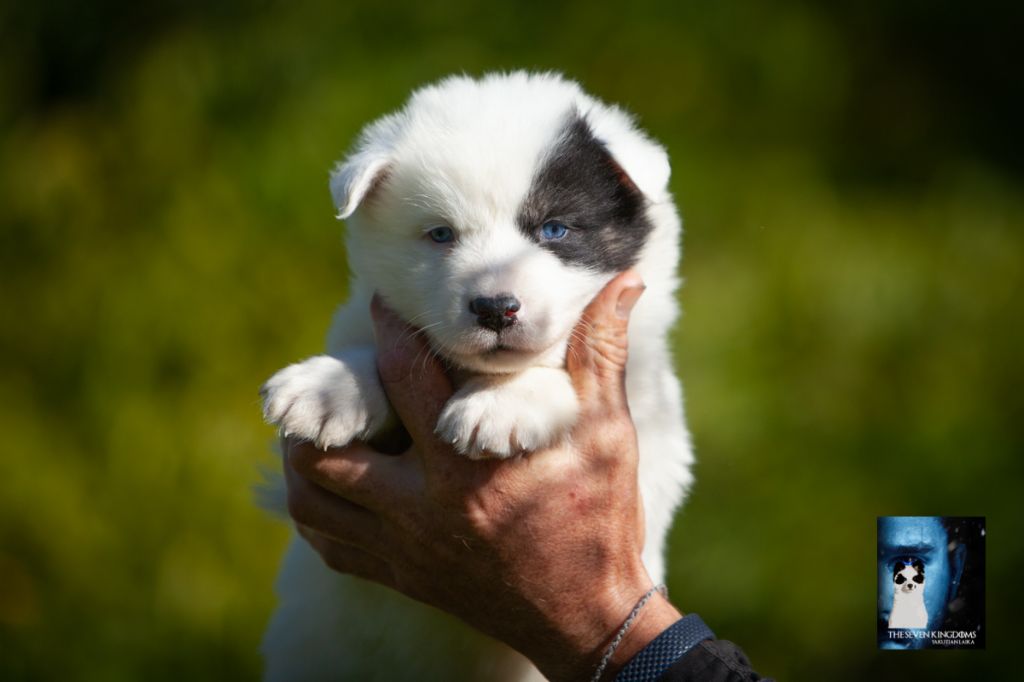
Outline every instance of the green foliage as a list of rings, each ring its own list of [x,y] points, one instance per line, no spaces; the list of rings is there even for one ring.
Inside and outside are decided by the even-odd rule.
[[[260,422],[256,388],[277,367],[319,350],[331,309],[344,297],[347,269],[326,186],[327,171],[365,122],[399,105],[411,88],[445,74],[521,67],[563,70],[598,96],[628,106],[669,149],[687,229],[677,353],[699,460],[695,490],[673,534],[670,587],[681,608],[700,612],[722,636],[740,641],[760,669],[782,679],[1003,679],[1012,664],[1005,648],[1014,612],[990,598],[988,653],[886,656],[874,651],[874,527],[881,514],[988,515],[991,529],[989,585],[1014,585],[1021,565],[1024,519],[1020,503],[1024,367],[1021,313],[1024,203],[1020,189],[1019,85],[1001,81],[1014,24],[977,7],[967,16],[916,2],[897,10],[875,2],[826,11],[800,3],[628,3],[604,10],[589,3],[457,3],[177,4],[160,9],[111,3],[22,3],[0,9],[0,407],[0,679],[251,679],[259,675],[258,638],[273,603],[271,583],[287,529],[255,508],[250,489],[269,465],[272,430]]]

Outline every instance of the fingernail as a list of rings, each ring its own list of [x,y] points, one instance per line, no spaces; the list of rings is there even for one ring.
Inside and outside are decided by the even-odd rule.
[[[633,308],[646,288],[643,284],[623,289],[617,302],[616,310],[616,314],[619,319],[628,319]]]

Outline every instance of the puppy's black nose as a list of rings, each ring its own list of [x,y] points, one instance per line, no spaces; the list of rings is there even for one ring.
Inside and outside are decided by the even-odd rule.
[[[500,294],[495,297],[478,297],[472,300],[469,305],[470,311],[476,315],[478,324],[483,327],[499,332],[515,324],[517,320],[516,315],[520,308],[521,304],[515,297],[509,294]]]

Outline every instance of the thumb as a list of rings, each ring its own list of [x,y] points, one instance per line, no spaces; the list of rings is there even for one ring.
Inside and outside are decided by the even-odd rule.
[[[630,269],[610,281],[587,307],[571,337],[567,354],[567,368],[581,402],[582,411],[626,409],[625,374],[628,355],[628,325],[631,312],[645,287],[638,273]]]

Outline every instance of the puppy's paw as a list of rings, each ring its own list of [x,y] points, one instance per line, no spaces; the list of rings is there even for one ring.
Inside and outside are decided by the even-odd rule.
[[[365,440],[378,431],[387,421],[391,409],[377,377],[373,348],[348,349],[337,356],[320,355],[289,366],[273,375],[261,388],[264,417],[268,422],[279,426],[283,435],[313,441],[318,447],[343,446],[354,440]]]
[[[478,377],[471,380],[449,400],[439,418],[436,433],[444,440],[452,444],[458,452],[474,459],[494,457],[502,458],[539,449],[553,444],[563,437],[575,421],[578,411],[578,400],[565,371],[545,368],[533,368],[513,377]]]

